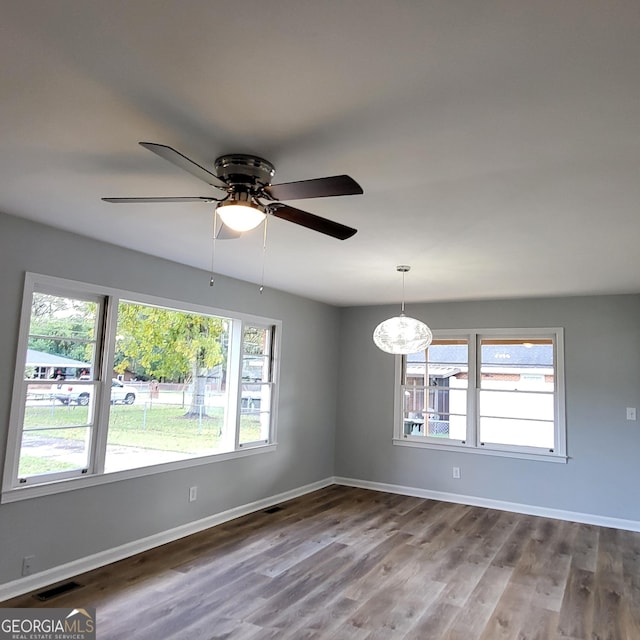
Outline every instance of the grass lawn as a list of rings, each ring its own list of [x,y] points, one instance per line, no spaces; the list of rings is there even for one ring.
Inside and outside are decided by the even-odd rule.
[[[187,453],[197,453],[202,450],[215,448],[219,441],[223,424],[223,409],[219,407],[208,408],[207,415],[201,418],[184,418],[187,409],[175,406],[157,405],[145,410],[144,406],[115,405],[111,407],[109,422],[108,444],[129,446]]]
[[[21,455],[20,459],[19,476],[28,475],[34,475],[38,474],[69,470],[77,468],[77,465],[52,459],[29,455]]]

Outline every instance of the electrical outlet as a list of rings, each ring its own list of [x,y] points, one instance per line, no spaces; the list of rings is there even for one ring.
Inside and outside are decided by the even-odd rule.
[[[35,555],[31,555],[23,558],[22,565],[22,576],[30,576],[33,572],[33,567],[35,560]]]
[[[636,408],[628,407],[627,406],[626,413],[627,420],[635,421],[636,419]]]
[[[193,486],[189,488],[189,502],[193,502],[197,500],[197,486]]]
[[[460,467],[458,467],[454,466],[452,469],[452,475],[454,479],[460,479],[461,477],[460,471]]]

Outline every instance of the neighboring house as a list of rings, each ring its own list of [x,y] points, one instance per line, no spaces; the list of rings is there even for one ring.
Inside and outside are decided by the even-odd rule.
[[[60,375],[64,378],[79,378],[83,370],[88,372],[91,364],[54,354],[28,349],[26,365],[27,371],[33,373],[29,376],[34,379],[55,379]]]
[[[459,391],[468,389],[468,362],[467,345],[439,344],[435,342],[426,352],[409,354],[407,358],[405,396],[405,432],[423,435],[424,414],[428,415],[428,435],[464,439],[466,426],[466,394]],[[527,411],[527,404],[546,402],[554,387],[554,357],[552,344],[533,344],[524,342],[509,344],[486,344],[482,346],[481,365],[477,385],[484,390],[496,390],[530,392],[509,395],[499,394],[501,407],[495,415],[500,415],[508,401],[514,406],[514,416]],[[485,396],[484,410],[491,413],[491,396]],[[553,419],[552,407],[547,419]]]
[[[114,378],[122,382],[126,382],[135,381],[139,379],[143,379],[146,380],[146,377],[143,377],[127,368],[121,373],[113,369],[113,378]]]

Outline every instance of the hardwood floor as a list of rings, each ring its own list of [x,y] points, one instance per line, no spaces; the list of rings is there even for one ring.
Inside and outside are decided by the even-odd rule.
[[[84,587],[43,603],[28,595],[5,602],[0,606],[97,607],[98,640],[173,640],[227,638],[242,640],[472,640],[577,639],[640,640],[640,534],[630,532],[359,489],[334,486],[285,503],[274,513],[258,512],[75,578]]]

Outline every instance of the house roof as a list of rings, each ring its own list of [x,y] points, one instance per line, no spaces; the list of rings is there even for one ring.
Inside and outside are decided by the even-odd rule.
[[[525,368],[553,367],[553,345],[541,345],[535,344],[531,346],[517,345],[482,345],[482,365],[494,365],[507,368],[517,367]],[[430,362],[440,365],[467,364],[467,347],[463,345],[432,345],[429,349]],[[424,352],[411,354],[407,357],[409,363],[415,363],[424,362]]]
[[[56,354],[52,354],[31,349],[27,349],[27,357],[26,366],[60,367],[90,368],[92,364],[65,357]]]

